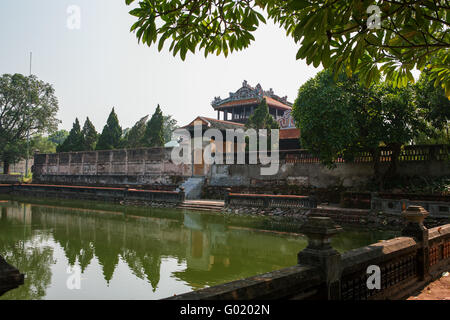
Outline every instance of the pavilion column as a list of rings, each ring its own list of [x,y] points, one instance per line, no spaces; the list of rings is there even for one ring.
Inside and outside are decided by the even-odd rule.
[[[224,119],[225,121],[228,120],[228,112],[226,111],[224,111]]]
[[[220,112],[221,111],[217,110],[217,120],[220,120]]]
[[[235,109],[236,108],[232,107],[232,120],[236,119],[235,118]]]

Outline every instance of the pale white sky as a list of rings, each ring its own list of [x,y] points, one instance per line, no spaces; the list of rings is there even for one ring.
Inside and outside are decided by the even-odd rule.
[[[259,82],[265,90],[272,88],[280,96],[287,95],[290,102],[295,100],[299,86],[320,71],[304,61],[295,59],[297,48],[292,39],[286,37],[284,32],[270,22],[259,29],[255,34],[256,41],[246,50],[231,54],[228,58],[213,56],[205,58],[202,51],[195,55],[189,54],[184,62],[178,57],[174,58],[166,49],[160,52],[154,47],[149,48],[137,42],[136,36],[128,31],[135,20],[127,12],[131,9],[121,0],[0,0],[0,73],[29,73],[29,52],[33,51],[33,73],[41,79],[54,85],[60,106],[58,116],[62,121],[60,128],[70,129],[76,116],[83,125],[86,116],[90,117],[98,132],[102,130],[110,110],[114,106],[123,128],[129,127],[146,114],[152,114],[159,102],[164,114],[171,114],[181,125],[185,125],[199,115],[217,117],[210,104],[215,96],[227,97],[230,91],[236,91],[246,79],[253,87]],[[72,4],[81,8],[81,30],[71,30],[67,28],[67,9]]]

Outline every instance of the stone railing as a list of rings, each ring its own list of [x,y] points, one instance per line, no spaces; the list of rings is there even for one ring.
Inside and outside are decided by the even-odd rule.
[[[450,160],[449,152],[450,146],[446,145],[411,145],[409,146],[404,146],[399,155],[398,161],[403,162],[432,161],[443,161]],[[306,150],[282,150],[280,153],[280,159],[284,160],[288,163],[319,163],[320,159]],[[347,162],[362,163],[373,162],[373,158],[371,154],[365,150],[356,154],[354,158],[348,161],[343,158],[338,158],[334,161],[337,163],[343,163]],[[380,151],[380,155],[379,162],[390,162],[392,159],[392,150],[384,146]]]
[[[427,230],[422,223],[429,212],[419,206],[411,206],[402,213],[408,223],[402,232],[402,237],[384,241],[341,254],[331,247],[331,238],[343,229],[334,224],[329,217],[310,217],[301,230],[308,238],[308,246],[298,254],[298,265],[272,272],[168,298],[178,300],[188,300],[255,299],[313,299],[336,300],[357,300],[402,299],[409,296],[436,278],[445,270],[450,270],[450,224]]]
[[[445,202],[443,201],[416,200],[410,200],[407,198],[402,199],[388,198],[382,198],[382,195],[373,194],[371,198],[371,210],[376,211],[382,211],[386,213],[399,215],[408,207],[412,205],[424,207],[429,213],[431,217],[437,217],[450,218],[450,201]]]
[[[230,207],[245,207],[268,208],[281,208],[308,209],[317,207],[317,202],[314,197],[306,196],[284,195],[277,195],[255,194],[244,194],[230,193],[228,188],[225,191],[225,206]]]
[[[450,160],[449,152],[450,146],[448,145],[411,145],[407,146],[404,146],[399,155],[398,161],[403,162],[443,161]],[[279,150],[279,158],[281,162],[290,163],[320,163],[320,158],[305,149],[294,149],[290,150]],[[366,151],[362,151],[355,154],[355,156],[351,159],[344,159],[343,157],[339,157],[333,162],[338,163],[344,163],[348,162],[353,163],[368,163],[373,162],[373,158],[370,152]],[[380,150],[380,156],[379,160],[381,163],[386,162],[391,162],[393,151],[387,147],[382,147]],[[258,151],[246,152],[245,153],[245,163],[249,164],[249,160],[252,155],[258,158]],[[237,153],[227,153],[224,157],[237,163],[238,157]]]
[[[14,194],[40,197],[78,199],[89,200],[100,200],[118,202],[127,202],[140,201],[149,203],[156,202],[177,204],[185,201],[185,195],[184,190],[178,191],[144,190],[128,188],[87,187],[79,186],[42,185],[36,184],[20,184],[18,185],[6,185],[0,186],[0,192]]]

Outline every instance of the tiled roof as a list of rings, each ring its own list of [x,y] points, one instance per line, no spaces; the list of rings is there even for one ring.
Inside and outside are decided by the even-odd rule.
[[[251,99],[235,100],[224,103],[219,106],[215,107],[216,110],[228,107],[237,106],[250,105],[255,104],[259,104],[260,100],[257,98],[253,98]],[[286,110],[290,110],[293,108],[288,105],[284,104],[283,103],[272,98],[267,96],[264,96],[268,105],[268,106],[273,107],[280,109]]]
[[[287,110],[291,110],[292,108],[292,107],[274,99],[270,97],[264,96],[265,99],[266,97],[266,101],[268,105],[273,107],[280,108]]]
[[[219,109],[224,107],[228,107],[238,105],[247,105],[252,104],[259,103],[259,101],[257,98],[253,98],[251,99],[235,100],[224,103],[214,109]]]
[[[196,117],[192,122],[182,128],[184,128],[193,127],[195,122],[199,120],[201,121],[203,125],[207,126],[209,128],[213,128],[221,130],[230,129],[242,128],[246,125],[240,123],[229,121],[219,120],[212,118],[200,116]]]
[[[234,106],[254,104],[260,102],[262,98],[266,98],[267,102],[270,107],[280,109],[287,110],[292,109],[292,103],[287,101],[287,96],[281,97],[275,94],[272,88],[266,91],[258,83],[255,88],[251,86],[244,80],[242,87],[235,92],[230,92],[228,97],[224,99],[221,99],[220,96],[214,98],[211,104],[215,110],[219,110],[223,108]]]
[[[300,138],[300,129],[294,128],[290,128],[292,129],[281,129],[279,132],[279,138],[280,140],[287,139],[296,139]]]

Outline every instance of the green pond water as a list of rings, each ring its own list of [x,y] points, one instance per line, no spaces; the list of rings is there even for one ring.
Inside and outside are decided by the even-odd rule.
[[[244,217],[169,209],[127,207],[97,202],[67,201],[54,201],[34,199],[4,199],[0,201],[1,214],[0,225],[0,255],[25,274],[25,284],[3,295],[0,299],[159,299],[267,272],[296,264],[296,254],[306,246],[306,238],[298,232],[298,224],[290,220],[279,221],[266,217]],[[396,236],[395,232],[345,230],[333,239],[333,247],[342,252]]]

